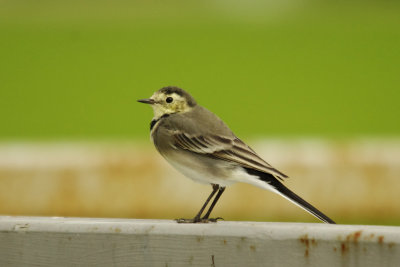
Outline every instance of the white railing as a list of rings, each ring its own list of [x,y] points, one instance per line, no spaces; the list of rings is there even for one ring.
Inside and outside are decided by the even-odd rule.
[[[400,266],[400,227],[353,225],[339,225],[291,223],[241,222],[222,221],[206,224],[179,224],[174,221],[161,220],[111,219],[43,217],[22,217],[0,216],[0,266],[292,266]]]

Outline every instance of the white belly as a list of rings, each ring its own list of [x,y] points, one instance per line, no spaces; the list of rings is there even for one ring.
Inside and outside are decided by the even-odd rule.
[[[225,161],[214,159],[200,159],[197,157],[189,154],[175,153],[177,154],[163,155],[168,162],[176,169],[187,177],[199,183],[216,184],[225,187],[237,182],[243,182],[253,184],[260,187],[259,182],[262,182],[255,176],[249,175],[243,168],[231,163]],[[265,188],[265,184],[261,187]]]

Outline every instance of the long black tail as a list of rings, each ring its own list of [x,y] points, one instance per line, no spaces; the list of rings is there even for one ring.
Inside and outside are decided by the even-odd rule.
[[[299,196],[286,187],[271,174],[252,169],[248,168],[244,168],[250,175],[254,175],[259,177],[263,181],[267,183],[280,193],[283,196],[299,206],[324,222],[326,223],[335,224],[335,222],[327,216]]]

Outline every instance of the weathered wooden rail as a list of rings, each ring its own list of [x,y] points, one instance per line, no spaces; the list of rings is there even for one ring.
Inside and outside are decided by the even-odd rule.
[[[0,266],[292,266],[400,266],[400,227],[351,225],[337,225],[293,223],[244,222],[223,221],[207,224],[181,224],[168,220],[105,219],[45,217],[22,217],[0,216]]]

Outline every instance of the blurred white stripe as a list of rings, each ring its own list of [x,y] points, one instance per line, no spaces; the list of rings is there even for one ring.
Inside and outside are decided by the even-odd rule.
[[[253,148],[268,162],[276,167],[294,164],[308,166],[325,166],[340,163],[344,161],[357,165],[370,164],[391,167],[400,166],[400,139],[383,140],[377,139],[366,139],[344,142],[337,142],[320,139],[287,140],[269,139],[267,140],[259,140],[251,143]],[[143,151],[143,146],[131,143],[126,145],[115,144],[70,142],[60,143],[0,143],[0,168],[45,168],[74,167],[83,168],[100,166],[105,161],[117,161],[122,157],[134,157],[137,161]],[[157,154],[151,146],[144,150],[148,155]]]

